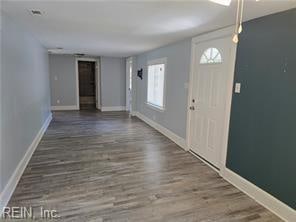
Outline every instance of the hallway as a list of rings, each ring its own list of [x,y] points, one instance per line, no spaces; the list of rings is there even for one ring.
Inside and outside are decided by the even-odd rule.
[[[128,114],[124,112],[68,111],[64,112],[54,112],[53,120],[34,154],[21,179],[8,206],[22,206],[38,208],[56,209],[62,221],[226,221],[281,221],[277,217],[224,180],[214,171],[199,160],[179,147],[161,134],[135,117],[130,118]]]

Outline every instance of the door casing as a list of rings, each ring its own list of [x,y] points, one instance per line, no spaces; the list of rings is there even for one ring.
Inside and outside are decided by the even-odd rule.
[[[131,113],[133,112],[133,106],[132,108],[133,98],[133,65],[133,59],[134,58],[130,57],[126,59],[126,111],[127,111]],[[131,77],[132,84],[131,83],[132,87],[129,91],[129,87],[130,79]],[[130,71],[129,69],[131,65],[132,72],[130,78]]]
[[[199,59],[195,53],[195,48],[197,45],[199,43],[208,41],[227,37],[231,38],[235,29],[234,25],[226,28],[220,29],[216,31],[198,36],[192,39],[191,48],[191,62],[189,83],[188,98],[187,117],[186,140],[186,148],[189,152],[189,146],[191,139],[190,135],[191,121],[191,111],[189,108],[191,105],[193,89],[193,77],[195,70],[195,66],[194,65],[196,60]],[[218,165],[220,171],[223,171],[226,167],[227,148],[228,140],[229,127],[231,108],[234,77],[235,62],[237,45],[233,42],[230,48],[229,66],[228,70],[230,77],[227,84],[226,96],[225,107],[225,114],[224,119],[222,145],[220,161]],[[218,171],[213,166],[205,161],[201,157],[200,159],[215,170]]]

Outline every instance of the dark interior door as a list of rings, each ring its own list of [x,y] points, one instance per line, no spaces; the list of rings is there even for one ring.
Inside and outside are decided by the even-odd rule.
[[[79,80],[79,91],[80,105],[80,109],[95,109],[96,107],[96,94],[95,73],[95,62],[85,61],[80,61],[78,62]]]

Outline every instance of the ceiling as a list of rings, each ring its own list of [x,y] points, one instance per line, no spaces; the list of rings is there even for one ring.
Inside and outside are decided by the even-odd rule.
[[[2,1],[2,10],[10,17],[24,26],[36,36],[46,48],[51,49],[62,47],[62,50],[56,50],[56,53],[82,53],[90,55],[99,55],[119,57],[123,57],[137,54],[206,32],[234,24],[235,20],[236,2],[237,1],[233,0],[229,7],[220,5],[207,0],[183,1],[170,1],[166,0],[152,1],[145,1],[141,0],[135,1],[115,1],[111,0],[107,1],[76,1],[44,0],[26,1]],[[245,0],[244,20],[248,20],[281,11],[296,7],[296,0],[261,0],[258,2],[255,0]],[[42,11],[42,16],[33,15],[29,12],[33,9]]]

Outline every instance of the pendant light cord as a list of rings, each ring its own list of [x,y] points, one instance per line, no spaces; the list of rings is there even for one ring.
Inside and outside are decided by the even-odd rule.
[[[236,35],[238,33],[239,23],[240,8],[240,0],[237,0],[237,7],[236,18],[235,33]]]
[[[245,0],[239,0],[241,1],[240,8],[240,27],[242,25],[243,17],[244,1]]]

